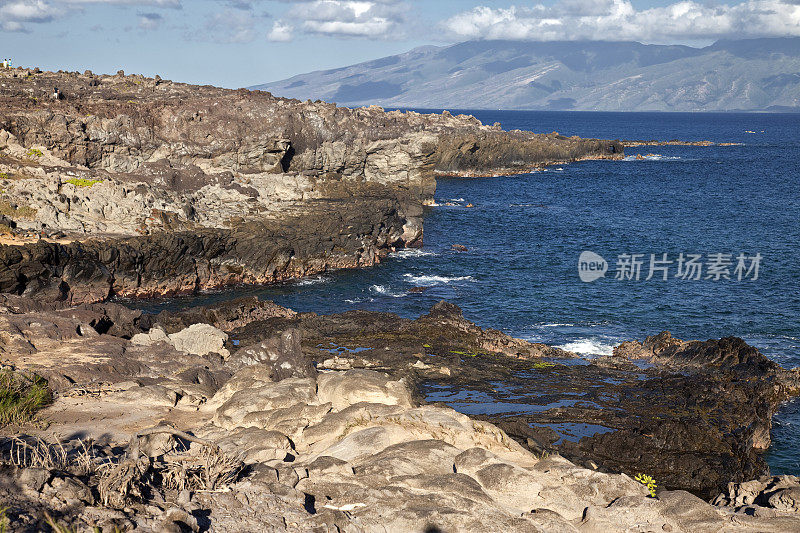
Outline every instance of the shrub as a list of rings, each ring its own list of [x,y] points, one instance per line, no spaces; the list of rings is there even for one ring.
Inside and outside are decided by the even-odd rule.
[[[12,424],[20,424],[29,421],[37,411],[48,404],[52,399],[47,383],[43,378],[35,375],[27,375],[9,370],[1,370],[0,375],[0,427]]]
[[[32,148],[28,150],[27,149],[26,156],[30,158],[35,158],[33,157],[39,158],[43,156],[43,152],[40,149]]]
[[[650,493],[649,497],[656,498],[656,493],[657,485],[655,481],[651,476],[644,474],[639,473],[635,476],[635,480],[642,484],[646,486]]]
[[[91,187],[96,184],[101,182],[104,180],[99,180],[80,178],[71,178],[66,180],[66,182],[80,188]]]

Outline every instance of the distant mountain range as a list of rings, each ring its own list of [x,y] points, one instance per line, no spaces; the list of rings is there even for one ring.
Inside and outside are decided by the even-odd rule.
[[[401,54],[332,70],[313,72],[253,87],[281,96],[302,99],[320,99],[350,106],[376,104],[387,107],[486,109],[651,111],[800,111],[800,38],[765,38],[742,40],[724,40],[703,48],[674,45],[646,45],[635,42],[554,42],[472,41],[444,47],[426,46]]]

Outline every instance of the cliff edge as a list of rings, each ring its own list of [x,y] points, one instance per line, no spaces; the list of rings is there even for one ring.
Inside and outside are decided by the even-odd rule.
[[[593,158],[619,158],[624,150],[620,142],[516,131],[504,133],[499,125],[485,126],[472,116],[430,115],[370,108],[349,109],[326,103],[277,98],[266,92],[195,86],[140,76],[83,74],[18,68],[0,72],[0,212],[7,245],[0,248],[0,292],[36,294],[77,303],[103,300],[113,295],[134,297],[176,294],[240,283],[267,283],[341,267],[371,266],[395,248],[421,245],[423,206],[432,202],[437,174],[494,175],[525,172],[542,165]]]

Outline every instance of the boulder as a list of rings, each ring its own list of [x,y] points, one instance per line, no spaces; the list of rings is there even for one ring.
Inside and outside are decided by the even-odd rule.
[[[214,418],[214,423],[226,429],[234,429],[241,426],[246,416],[251,413],[290,407],[297,404],[318,404],[316,393],[316,384],[314,378],[290,378],[277,383],[267,383],[257,387],[240,390],[234,393],[216,412]]]
[[[132,336],[130,341],[134,344],[144,346],[150,346],[162,342],[172,344],[171,340],[163,329],[159,327],[155,327],[150,329],[148,333],[139,333]]]
[[[300,445],[309,447],[315,444],[317,448],[330,446],[343,438],[350,429],[368,426],[374,418],[399,414],[403,411],[402,407],[394,405],[374,404],[363,402],[346,408],[338,412],[330,412],[319,422],[303,430]],[[324,405],[332,405],[328,403]]]
[[[426,474],[451,474],[455,471],[454,466],[454,459],[462,451],[440,440],[429,439],[405,442],[387,447],[378,453],[355,463],[354,468],[356,473],[369,476],[379,476],[389,479],[399,476],[406,476]]]
[[[301,346],[301,335],[299,331],[292,329],[283,332],[279,335],[256,344],[239,349],[228,359],[227,363],[230,368],[237,369],[245,366],[261,364],[269,367],[271,371],[271,377],[274,382],[290,377],[311,377],[316,376],[316,371],[309,358],[303,354]]]
[[[398,405],[404,407],[412,407],[412,401],[411,394],[405,382],[392,380],[388,375],[368,370],[349,370],[343,373],[337,372],[330,372],[321,374],[318,379],[318,395],[321,402],[330,402],[335,410],[340,410],[361,402],[378,403],[389,405]]]
[[[268,431],[256,428],[246,428],[235,431],[215,443],[229,456],[241,458],[243,462],[248,464],[263,463],[278,460],[283,461],[293,450],[291,442],[284,434],[276,431]]]
[[[228,338],[227,334],[215,327],[207,324],[195,324],[176,333],[167,336],[176,350],[195,355],[203,356],[212,353],[217,353],[226,358],[230,353],[223,347]]]
[[[225,382],[208,402],[201,408],[205,411],[214,411],[231,398],[233,394],[241,390],[255,388],[271,382],[271,372],[269,368],[263,365],[255,365],[243,368],[234,374],[229,380]]]
[[[320,422],[331,409],[331,404],[327,403],[319,405],[308,405],[299,403],[289,407],[263,411],[257,411],[249,413],[244,417],[241,423],[242,427],[255,427],[263,429],[279,431],[297,440],[306,428]]]

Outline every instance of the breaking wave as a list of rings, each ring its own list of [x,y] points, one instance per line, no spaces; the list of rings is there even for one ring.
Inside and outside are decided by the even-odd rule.
[[[447,284],[458,281],[475,281],[472,276],[453,277],[433,275],[415,275],[408,273],[403,275],[407,282],[420,286],[440,284]]]

